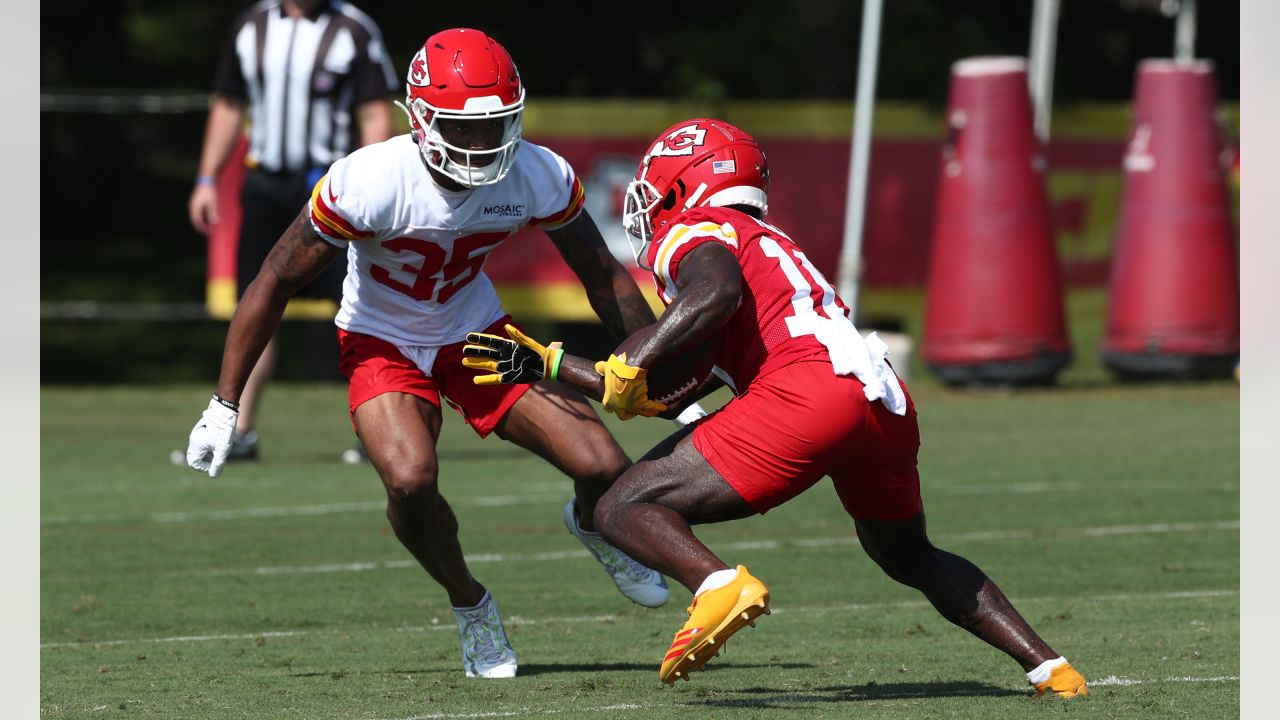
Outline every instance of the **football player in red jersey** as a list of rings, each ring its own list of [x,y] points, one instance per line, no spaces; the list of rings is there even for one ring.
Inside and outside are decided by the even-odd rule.
[[[495,434],[544,458],[573,479],[575,495],[562,510],[564,524],[606,570],[621,593],[637,604],[656,608],[668,599],[668,586],[660,574],[634,561],[593,532],[593,505],[630,461],[585,398],[557,385],[479,387],[458,360],[469,327],[501,327],[509,318],[482,267],[487,253],[519,228],[542,228],[582,283],[592,307],[615,337],[622,337],[654,322],[654,314],[630,274],[612,255],[584,207],[583,187],[568,163],[549,149],[521,139],[525,89],[512,58],[498,42],[477,29],[455,28],[429,36],[409,65],[405,103],[412,132],[361,149],[334,163],[273,249],[241,299],[229,329],[216,393],[190,434],[186,460],[192,468],[219,476],[230,449],[240,401],[251,369],[279,323],[290,295],[339,257],[348,269],[337,317],[341,371],[349,378],[349,417],[386,489],[388,521],[401,543],[448,595],[457,623],[466,676],[503,679],[517,674],[517,659],[488,588],[472,575],[462,553],[457,518],[440,491],[436,445],[442,428],[442,395],[480,436]]]
[[[887,347],[873,334],[864,339],[852,325],[846,305],[787,233],[763,221],[768,201],[769,175],[766,157],[752,136],[718,119],[693,119],[673,125],[652,144],[628,189],[624,217],[637,256],[652,272],[666,309],[653,333],[626,356],[595,364],[513,334],[512,340],[472,333],[464,362],[493,374],[477,381],[501,381],[514,360],[541,370],[598,399],[622,419],[668,410],[647,398],[646,372],[717,333],[722,340],[717,362],[737,394],[719,411],[669,436],[622,475],[596,506],[596,523],[606,538],[640,561],[680,581],[694,593],[688,621],[677,633],[660,667],[660,680],[670,683],[704,666],[729,636],[768,611],[769,589],[742,566],[731,568],[693,535],[690,525],[739,519],[776,508],[829,475],[868,555],[893,579],[920,590],[945,618],[1017,660],[1037,692],[1066,697],[1088,694],[1084,678],[1034,632],[992,580],[968,560],[933,546],[927,535],[917,467],[919,440],[916,411],[906,389],[886,360]]]

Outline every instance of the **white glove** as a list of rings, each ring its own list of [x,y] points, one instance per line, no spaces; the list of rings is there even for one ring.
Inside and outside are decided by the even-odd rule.
[[[221,473],[231,449],[233,434],[237,425],[238,411],[234,405],[215,396],[190,433],[188,448],[186,452],[187,463],[191,468],[202,471],[207,471],[210,477],[217,477]]]
[[[678,427],[683,427],[709,414],[695,401],[676,416],[674,420]]]

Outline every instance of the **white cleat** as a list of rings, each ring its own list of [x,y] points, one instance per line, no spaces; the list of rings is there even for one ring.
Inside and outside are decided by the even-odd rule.
[[[579,525],[575,497],[566,504],[563,513],[563,520],[570,533],[577,537],[609,574],[620,592],[629,599],[642,606],[653,608],[659,607],[666,603],[669,593],[667,582],[660,573],[640,563],[602,538],[600,534],[583,530]]]
[[[517,661],[515,652],[508,639],[495,602],[487,590],[483,600],[473,608],[452,608],[458,626],[464,670],[467,677],[476,677],[493,679],[515,677],[517,670]]]

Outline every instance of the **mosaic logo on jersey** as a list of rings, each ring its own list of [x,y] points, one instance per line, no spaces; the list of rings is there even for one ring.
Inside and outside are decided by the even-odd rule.
[[[523,217],[525,214],[525,204],[496,204],[483,207],[482,212],[483,216],[510,217]]]

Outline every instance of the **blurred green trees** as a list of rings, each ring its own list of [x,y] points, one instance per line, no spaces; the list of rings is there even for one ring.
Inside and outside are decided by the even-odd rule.
[[[807,0],[791,3],[750,0],[733,4],[656,2],[618,5],[593,2],[546,3],[481,0],[451,4],[358,0],[354,3],[378,22],[399,71],[424,38],[439,29],[457,26],[479,27],[497,38],[512,52],[533,95],[604,97],[697,97],[822,98],[853,97],[861,3],[844,0]],[[103,0],[92,3],[45,3],[41,5],[41,79],[43,88],[157,88],[198,91],[208,87],[217,53],[233,19],[249,2],[176,3],[153,0]],[[947,66],[959,58],[981,54],[1027,54],[1033,0],[891,0],[885,3],[879,94],[891,98],[943,102],[947,86]],[[1173,23],[1142,0],[1063,0],[1061,12],[1055,97],[1063,103],[1078,99],[1129,99],[1136,60],[1172,53]],[[1238,98],[1239,8],[1235,1],[1199,4],[1198,54],[1217,61],[1224,99]]]

